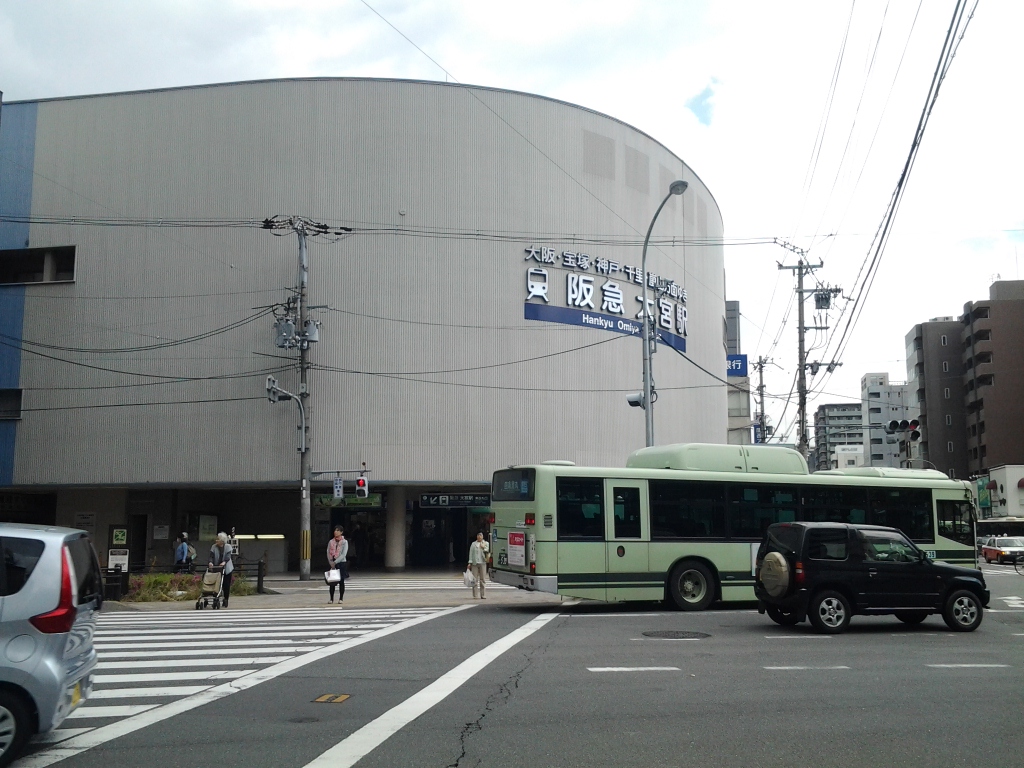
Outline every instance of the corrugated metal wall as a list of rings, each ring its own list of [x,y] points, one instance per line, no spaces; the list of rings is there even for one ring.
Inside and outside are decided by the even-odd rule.
[[[720,238],[723,224],[713,197],[689,168],[656,141],[620,122],[576,106],[523,94],[432,83],[366,80],[317,80],[252,83],[52,101],[39,103],[32,210],[35,216],[168,219],[255,219],[290,213],[357,227],[416,227],[419,235],[354,235],[334,243],[310,240],[310,299],[323,323],[311,378],[314,470],[371,466],[375,481],[486,482],[496,466],[561,457],[589,464],[620,465],[644,440],[643,412],[627,407],[624,390],[641,389],[641,346],[638,338],[523,319],[527,247],[573,248],[573,234],[642,237],[670,179],[683,177],[691,187],[662,211],[654,234]],[[296,238],[256,229],[194,229],[34,224],[31,245],[77,245],[76,283],[30,286],[26,291],[24,336],[29,340],[70,348],[23,356],[24,418],[18,435],[15,484],[291,482],[297,472],[294,404],[269,404],[263,395],[266,370],[288,363],[273,343],[269,317],[199,342],[148,350],[135,349],[224,327],[286,298],[296,279]],[[722,247],[651,247],[648,269],[683,284],[688,292],[690,358],[724,378],[724,271]],[[657,442],[726,440],[726,389],[668,347],[659,347],[654,370],[660,396],[655,410]],[[587,132],[615,141],[615,178],[593,172],[585,151]],[[639,267],[640,246],[586,245],[575,249]],[[509,240],[422,233],[423,228],[516,234]],[[643,194],[635,177],[647,156],[651,191]],[[275,374],[285,389],[298,388],[295,370]]]

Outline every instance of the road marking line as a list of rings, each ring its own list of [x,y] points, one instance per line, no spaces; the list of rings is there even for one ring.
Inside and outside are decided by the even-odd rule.
[[[693,642],[702,640],[706,638],[629,638],[633,641],[645,641],[656,640],[659,642],[669,641],[682,642]]]
[[[681,671],[680,668],[673,666],[649,666],[647,667],[588,667],[587,670],[593,672],[635,672],[658,671]]]
[[[328,629],[321,624],[311,625],[295,625],[263,631],[259,625],[249,626],[221,626],[197,627],[183,626],[178,629],[184,632],[198,632],[204,629],[204,634],[196,635],[196,638],[210,638],[215,631],[218,636],[228,636],[233,637],[246,636],[259,637],[267,634],[278,635],[286,635],[290,632],[308,631],[329,632],[344,630],[366,629],[371,630],[391,625],[391,622],[365,622],[361,623],[349,623],[336,625]],[[119,629],[115,631],[99,630],[95,633],[96,640],[115,639],[122,640],[134,637],[145,639],[156,637],[168,639],[181,635],[172,627],[162,629],[129,631],[127,635],[125,629]]]
[[[927,664],[926,667],[937,668],[1007,668],[1011,666],[1007,664]]]
[[[765,639],[781,639],[783,640],[798,639],[829,640],[834,639],[830,636],[826,635],[805,635],[789,636],[774,635],[770,636],[765,636]]]
[[[629,617],[627,618],[640,617],[654,617],[668,615],[663,613],[575,613],[565,615],[572,618],[588,618],[593,617],[608,618]]]
[[[840,665],[834,666],[770,666],[762,667],[766,670],[779,671],[812,670],[847,670],[852,669],[848,666]]]
[[[263,643],[249,643],[243,648],[183,649],[137,651],[112,651],[108,648],[96,647],[101,659],[119,659],[142,658],[152,659],[166,657],[223,655],[236,654],[243,650],[253,654],[294,653],[304,652],[313,649],[307,644],[301,645],[262,647]]]
[[[115,717],[125,717],[135,715],[155,708],[160,705],[154,704],[140,705],[98,706],[92,707],[85,705],[75,710],[66,719],[104,718]]]
[[[262,683],[338,653],[422,623],[474,607],[470,605],[461,605],[401,621],[361,637],[345,638],[327,646],[262,669],[252,671],[222,672],[221,675],[232,675],[238,678],[184,698],[173,701],[144,713],[96,728],[67,740],[59,745],[22,758],[18,768],[43,768],[133,732]],[[166,673],[166,680],[186,679],[187,672]],[[130,675],[109,675],[97,677],[115,678],[134,677]]]
[[[294,654],[285,656],[240,657],[230,658],[202,659],[158,659],[150,661],[102,661],[96,664],[95,669],[146,669],[209,666],[247,666],[263,664],[273,664],[293,658]]]
[[[171,641],[152,643],[95,643],[94,647],[103,652],[103,655],[120,655],[115,653],[111,654],[107,652],[125,649],[157,649],[178,648],[189,649],[196,648],[200,649],[209,647],[209,638],[204,642],[175,642]],[[259,642],[259,646],[283,646],[298,643],[323,643],[328,639],[325,635],[322,640],[318,637],[301,639],[264,639]],[[248,646],[252,645],[252,640],[223,640],[217,639],[217,646]]]
[[[99,620],[101,624],[116,623],[146,622],[164,620],[178,620],[187,617],[197,621],[236,618],[268,617],[278,619],[305,618],[303,617],[322,619],[325,614],[336,613],[336,608],[325,605],[321,608],[301,608],[289,609],[285,608],[265,609],[233,609],[227,612],[219,613],[212,612],[206,613],[176,610],[158,611],[134,611],[128,614],[101,614]],[[408,614],[429,614],[434,608],[359,608],[350,610],[354,615],[383,615],[390,616]]]
[[[30,744],[54,744],[68,739],[74,736],[93,730],[92,726],[82,728],[60,728],[35,736],[31,739]]]
[[[220,680],[231,679],[248,674],[254,670],[244,669],[238,670],[215,670],[181,671],[162,673],[135,673],[94,675],[95,684],[145,682],[172,682],[180,680]]]
[[[113,688],[93,691],[88,698],[89,703],[95,699],[110,699],[179,696],[187,696],[205,690],[212,686],[172,686],[166,687],[120,688]]]
[[[380,627],[376,627],[372,629],[325,631],[299,631],[295,632],[279,631],[268,631],[264,633],[235,633],[228,635],[217,632],[218,642],[228,639],[253,639],[268,638],[284,639],[304,637],[321,638],[331,638],[349,635],[354,636],[361,635],[390,625],[386,623]],[[211,640],[211,633],[207,632],[200,634],[162,634],[142,637],[148,641],[162,641],[171,642],[176,639],[187,640],[205,640],[208,644]],[[98,648],[106,645],[111,642],[118,642],[130,640],[133,635],[120,635],[99,639],[94,643]]]
[[[537,616],[526,624],[476,653],[420,691],[353,733],[306,765],[305,768],[350,768],[387,739],[447,697],[501,655],[557,617],[560,613],[554,612]]]

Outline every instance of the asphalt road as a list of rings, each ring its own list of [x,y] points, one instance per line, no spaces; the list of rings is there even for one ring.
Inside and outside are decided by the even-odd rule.
[[[748,607],[680,614],[656,605],[566,604],[521,593],[486,601],[451,600],[449,608],[416,606],[415,593],[403,598],[410,609],[318,607],[295,611],[145,614],[143,626],[119,613],[108,627],[107,675],[149,670],[145,648],[140,663],[117,661],[115,646],[158,646],[164,621],[175,638],[188,633],[173,622],[234,621],[238,626],[210,625],[211,642],[197,641],[198,655],[211,648],[222,653],[215,666],[255,664],[267,679],[245,688],[246,675],[197,682],[204,691],[141,712],[107,719],[67,721],[65,727],[92,726],[57,745],[39,745],[20,765],[107,766],[388,766],[808,766],[890,765],[931,766],[1020,765],[1024,751],[1024,580],[1008,566],[984,566],[993,601],[976,633],[951,633],[938,616],[912,628],[888,617],[856,618],[842,636],[818,636],[807,626],[780,628]],[[247,614],[259,624],[255,645],[278,642],[274,663],[242,657],[221,643],[234,632],[245,635]],[[693,633],[688,639],[655,638],[650,632]],[[96,686],[155,686],[161,684],[143,680]],[[254,655],[246,639],[232,641]],[[138,639],[121,643],[119,631]]]

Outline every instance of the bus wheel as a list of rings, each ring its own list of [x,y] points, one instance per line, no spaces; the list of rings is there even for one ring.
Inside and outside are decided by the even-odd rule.
[[[685,561],[678,564],[671,573],[669,584],[669,591],[673,601],[678,608],[685,611],[699,611],[707,609],[713,601],[715,594],[715,581],[709,569],[698,561]]]

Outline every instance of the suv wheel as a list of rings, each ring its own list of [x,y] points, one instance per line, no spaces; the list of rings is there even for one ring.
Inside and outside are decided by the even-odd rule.
[[[837,634],[843,632],[849,625],[851,614],[849,602],[841,593],[830,590],[825,590],[818,593],[813,597],[809,606],[808,617],[812,625],[820,632],[830,634]]]
[[[968,590],[957,590],[950,595],[943,610],[943,618],[950,629],[956,631],[973,631],[980,625],[983,615],[981,602],[974,593]]]
[[[926,611],[897,611],[894,616],[902,622],[909,625],[913,625],[921,623],[927,618],[928,614]]]
[[[707,609],[715,597],[715,581],[709,569],[698,561],[683,561],[676,566],[671,573],[669,583],[669,591],[673,601],[679,609],[687,611],[699,611]]]
[[[770,619],[781,626],[793,626],[800,622],[795,612],[790,612],[784,611],[775,606],[766,606],[766,612]]]
[[[0,690],[0,766],[6,766],[19,756],[30,734],[31,723],[27,708],[20,696],[8,690]]]

